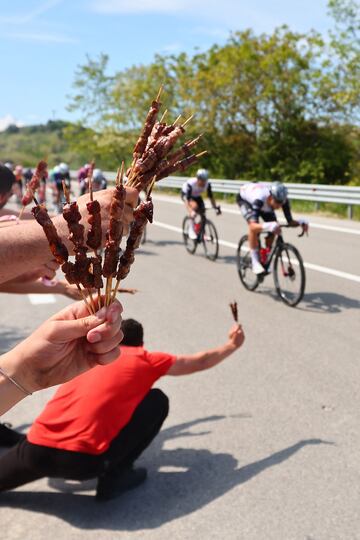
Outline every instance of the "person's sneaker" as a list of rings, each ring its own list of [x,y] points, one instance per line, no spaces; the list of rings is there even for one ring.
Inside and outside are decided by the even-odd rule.
[[[263,274],[265,271],[264,267],[262,266],[260,262],[254,261],[253,260],[252,267],[252,271],[257,275]]]
[[[140,468],[129,468],[121,470],[111,470],[104,474],[98,477],[96,496],[96,501],[107,501],[115,498],[127,491],[135,488],[141,485],[147,479],[147,470],[144,468],[138,467]]]
[[[24,435],[12,429],[11,428],[11,424],[5,423],[0,423],[0,446],[5,447],[11,447],[15,445],[21,440],[24,438]]]

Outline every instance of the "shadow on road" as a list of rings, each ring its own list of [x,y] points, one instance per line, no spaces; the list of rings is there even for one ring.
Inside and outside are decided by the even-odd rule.
[[[163,247],[161,246],[176,245],[183,245],[183,241],[171,240],[162,240],[156,241],[151,239],[147,239],[145,245],[150,244],[155,245],[153,246],[158,246]]]
[[[350,298],[342,294],[329,292],[315,292],[313,293],[305,293],[301,302],[297,305],[295,309],[303,311],[321,314],[335,314],[350,309],[360,309],[360,301],[354,298]],[[271,297],[274,301],[282,303],[282,302],[276,292],[275,288],[271,288],[262,286],[253,293],[258,294],[262,294]]]
[[[105,504],[96,503],[93,495],[76,493],[15,491],[1,494],[0,499],[1,506],[16,508],[55,516],[80,529],[102,529],[118,531],[131,531],[157,528],[163,524],[191,513],[200,509],[237,486],[244,484],[267,469],[281,464],[303,448],[310,445],[327,444],[319,439],[302,440],[262,459],[238,468],[238,461],[229,453],[216,453],[202,449],[177,448],[173,450],[161,449],[166,441],[179,437],[199,436],[199,433],[192,433],[185,430],[195,425],[225,418],[215,416],[164,429],[142,459],[142,464],[148,466],[149,478],[144,485],[120,498]],[[94,488],[95,482],[74,485],[76,491]],[[52,479],[51,485],[61,487],[61,482]],[[71,486],[62,486],[68,491]]]
[[[19,329],[20,328],[12,327],[2,326],[0,338],[0,354],[8,351],[17,345],[18,343],[29,335],[29,332],[24,331]]]
[[[360,301],[354,298],[350,298],[341,294],[329,292],[318,292],[314,293],[305,293],[303,300],[299,306],[300,309],[320,313],[337,313],[349,309],[360,309]]]

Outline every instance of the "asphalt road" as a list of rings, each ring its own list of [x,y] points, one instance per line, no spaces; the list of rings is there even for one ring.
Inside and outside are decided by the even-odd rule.
[[[134,268],[125,284],[141,289],[136,296],[122,295],[125,316],[135,317],[144,324],[146,345],[151,350],[164,350],[174,353],[193,352],[223,343],[231,323],[229,300],[238,299],[240,317],[246,331],[246,342],[242,349],[216,368],[190,377],[162,379],[158,384],[170,397],[171,410],[161,434],[139,461],[150,470],[145,485],[118,500],[99,506],[93,501],[94,483],[65,485],[61,482],[41,480],[0,497],[1,539],[105,539],[162,539],[327,540],[360,540],[359,496],[360,492],[360,394],[359,390],[360,308],[360,224],[314,217],[310,238],[297,239],[295,231],[286,231],[285,238],[297,245],[307,264],[307,285],[304,300],[296,309],[287,307],[275,298],[271,275],[255,294],[242,289],[235,270],[234,248],[245,227],[235,207],[226,207],[222,216],[214,218],[222,243],[217,263],[208,262],[201,253],[191,256],[185,252],[179,232],[184,211],[182,206],[163,197],[156,197],[155,224],[149,228],[147,242],[139,251]],[[60,297],[48,304],[32,304],[29,297],[0,295],[0,309],[2,326],[1,349],[6,350],[53,313],[69,302]],[[54,391],[50,390],[32,396],[5,415],[4,419],[25,430]]]

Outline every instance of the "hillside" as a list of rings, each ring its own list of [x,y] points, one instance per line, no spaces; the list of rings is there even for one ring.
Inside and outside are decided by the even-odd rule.
[[[4,131],[0,133],[0,161],[4,162],[10,160],[16,163],[20,163],[24,166],[33,166],[35,162],[46,157],[50,165],[64,161],[70,164],[73,169],[80,166],[89,159],[89,156],[83,156],[79,151],[71,150],[69,143],[66,137],[66,130],[73,125],[69,123],[58,120],[56,121],[50,121],[44,125],[39,125],[27,126],[19,128],[16,126],[10,126]]]

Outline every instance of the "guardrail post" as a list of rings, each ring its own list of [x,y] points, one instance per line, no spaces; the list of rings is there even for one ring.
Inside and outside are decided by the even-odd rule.
[[[348,205],[347,210],[348,219],[353,219],[353,207],[352,205]]]

